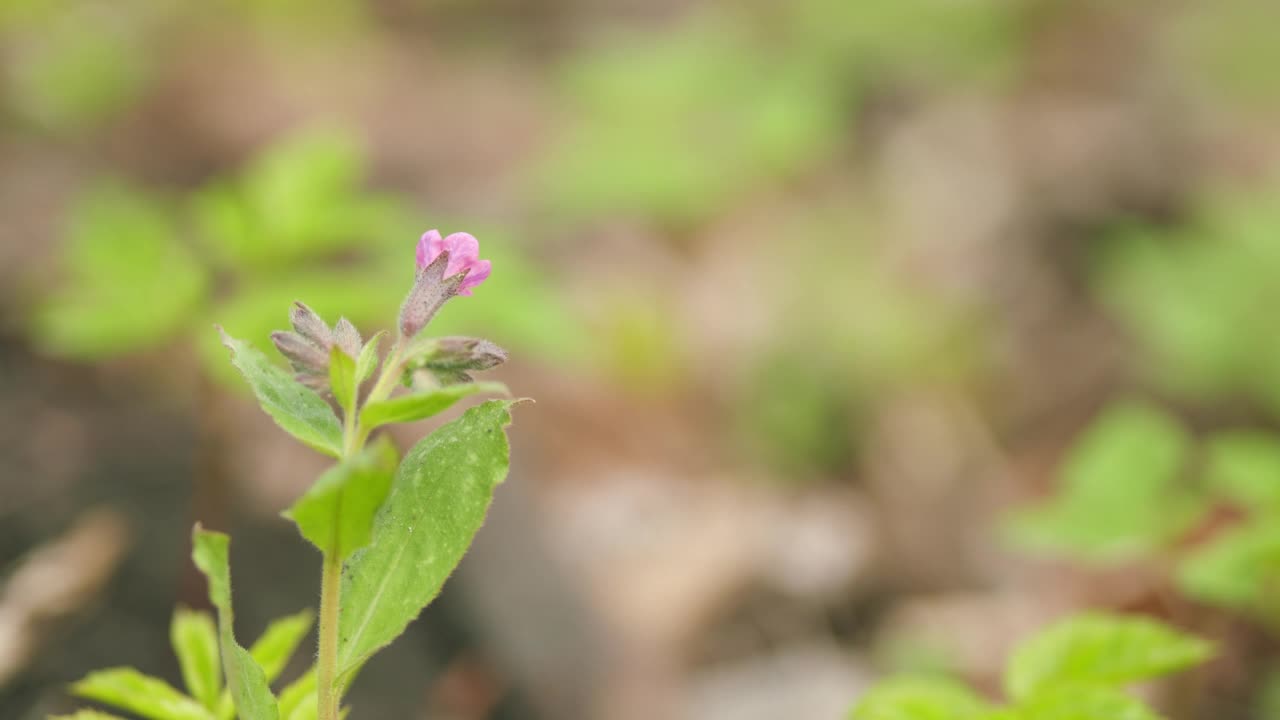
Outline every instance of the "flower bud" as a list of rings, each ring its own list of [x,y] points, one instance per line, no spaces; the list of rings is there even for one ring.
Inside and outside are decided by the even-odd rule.
[[[343,316],[335,326],[333,332],[334,344],[352,359],[356,359],[360,354],[363,342],[359,332],[352,323]]]
[[[468,337],[444,337],[425,343],[421,346],[421,353],[411,357],[406,363],[405,383],[417,386],[426,385],[448,385],[472,382],[472,372],[490,369],[506,361],[507,353],[495,344],[484,339]]]
[[[309,341],[298,333],[282,331],[272,332],[271,338],[275,346],[290,362],[294,369],[300,373],[327,375],[329,360],[328,354],[325,350]]]
[[[311,343],[327,352],[333,344],[332,332],[325,322],[310,308],[302,302],[295,302],[290,313],[291,324],[297,333]]]
[[[436,369],[475,370],[488,370],[506,361],[507,355],[503,349],[490,341],[479,338],[453,336],[438,339],[435,353],[425,362],[425,367]]]

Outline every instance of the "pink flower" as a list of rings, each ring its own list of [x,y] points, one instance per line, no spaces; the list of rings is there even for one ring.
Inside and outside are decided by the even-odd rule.
[[[443,252],[448,252],[448,261],[445,272],[445,277],[451,277],[466,270],[467,274],[459,286],[457,295],[471,295],[471,289],[479,285],[491,274],[491,261],[479,259],[479,245],[477,239],[468,233],[458,232],[443,238],[438,230],[432,229],[422,235],[416,250],[417,267],[419,271],[423,270]]]

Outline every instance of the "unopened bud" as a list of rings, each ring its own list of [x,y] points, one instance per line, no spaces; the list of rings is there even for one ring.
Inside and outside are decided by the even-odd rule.
[[[325,322],[310,308],[302,302],[295,302],[290,312],[291,323],[296,332],[308,341],[327,352],[333,343],[332,332]]]
[[[275,346],[290,362],[294,369],[302,373],[327,374],[329,361],[328,353],[302,336],[298,333],[282,331],[272,332],[271,338]]]
[[[343,352],[353,359],[357,358],[361,351],[363,342],[359,332],[352,323],[343,317],[336,324],[333,331],[334,343]]]
[[[453,336],[438,339],[435,353],[426,361],[425,366],[432,369],[470,370],[475,371],[490,369],[506,361],[507,355],[503,349],[490,341],[479,338]]]
[[[327,373],[322,375],[300,372],[294,376],[296,381],[321,395],[325,395],[331,392],[329,375]]]

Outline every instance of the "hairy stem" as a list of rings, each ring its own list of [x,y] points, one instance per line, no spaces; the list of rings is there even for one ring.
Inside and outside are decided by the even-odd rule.
[[[335,684],[338,636],[339,607],[342,569],[342,561],[336,553],[326,553],[324,559],[321,592],[321,605],[319,623],[319,644],[317,666],[319,720],[338,720],[339,695]]]
[[[341,694],[336,683],[341,584],[343,565],[340,548],[333,547],[324,552],[318,636],[317,684],[318,720],[339,720]],[[360,425],[359,418],[359,397],[352,399],[351,408],[344,408],[343,429],[343,461],[362,451],[369,432]],[[402,371],[400,364],[403,345],[398,341],[383,365],[380,375],[364,402],[378,402],[389,396]]]

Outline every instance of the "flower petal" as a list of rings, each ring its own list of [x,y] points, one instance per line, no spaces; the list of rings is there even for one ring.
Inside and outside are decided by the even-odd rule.
[[[443,244],[440,232],[433,228],[422,235],[416,249],[416,265],[419,270],[424,269],[443,249]]]

